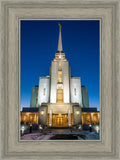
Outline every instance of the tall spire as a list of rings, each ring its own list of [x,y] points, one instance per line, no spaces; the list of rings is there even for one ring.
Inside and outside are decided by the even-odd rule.
[[[54,61],[62,60],[63,61],[67,61],[67,58],[66,60],[65,55],[62,48],[62,43],[61,30],[61,24],[59,24],[59,36],[58,45],[58,49],[55,55]]]
[[[62,42],[61,31],[61,27],[62,27],[60,23],[59,26],[59,36],[58,47],[58,51],[61,52],[62,52]]]

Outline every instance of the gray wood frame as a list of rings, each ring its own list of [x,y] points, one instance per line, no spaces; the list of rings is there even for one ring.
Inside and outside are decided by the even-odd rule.
[[[120,12],[120,0],[96,0],[98,1],[90,0],[52,0],[54,1],[46,0],[0,0],[1,8],[1,14],[0,18],[2,23],[0,27],[1,34],[0,71],[0,107],[1,111],[0,120],[1,125],[0,127],[1,135],[0,142],[1,146],[0,159],[37,159],[90,159],[88,158],[97,159],[119,159],[119,141],[119,130],[120,126],[119,115],[120,93],[120,84],[119,80],[120,76],[120,68],[119,64],[120,56],[119,49],[120,41],[119,32],[120,20],[119,16]],[[101,139],[97,141],[26,141],[22,141],[19,139],[20,97],[20,56],[19,25],[20,19],[99,19],[101,22],[101,36],[100,59],[100,105]]]

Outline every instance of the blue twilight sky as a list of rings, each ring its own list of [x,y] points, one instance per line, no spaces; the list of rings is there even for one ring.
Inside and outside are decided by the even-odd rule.
[[[39,84],[39,77],[49,75],[49,68],[57,50],[58,42],[59,28],[58,23],[62,24],[62,38],[63,50],[71,68],[71,76],[77,77],[81,77],[81,83],[87,87],[88,87],[89,101],[90,107],[97,107],[99,111],[99,20],[60,20],[22,20],[21,23],[21,107],[29,107],[30,105],[31,91],[32,87]]]

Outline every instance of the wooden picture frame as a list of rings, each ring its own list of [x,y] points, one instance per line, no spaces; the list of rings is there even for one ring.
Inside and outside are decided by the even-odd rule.
[[[94,1],[92,0],[88,0],[84,1],[80,0],[69,1],[61,0],[40,0],[36,1],[32,0],[21,1],[17,0],[1,0],[1,23],[2,21],[1,30],[1,47],[0,70],[1,76],[0,75],[1,86],[0,90],[1,120],[1,129],[0,127],[1,135],[1,152],[0,159],[36,159],[87,159],[91,158],[100,159],[102,158],[107,159],[119,159],[119,122],[120,86],[119,78],[120,76],[119,68],[120,70],[119,63],[120,58],[119,53],[119,43],[120,41],[119,36],[120,30],[119,32],[120,18],[119,20],[120,0],[107,0],[109,1],[101,0]],[[100,132],[101,138],[97,141],[92,140],[90,141],[29,141],[21,141],[19,136],[20,102],[20,58],[19,23],[21,19],[73,19],[71,20],[80,19],[99,19],[101,23],[100,66]]]

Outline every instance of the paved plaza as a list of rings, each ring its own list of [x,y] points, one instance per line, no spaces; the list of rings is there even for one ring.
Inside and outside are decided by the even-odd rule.
[[[38,131],[34,133],[25,134],[21,136],[21,140],[99,140],[100,136],[99,138],[99,133],[86,131],[79,131],[79,132],[74,130],[66,129],[54,129],[50,130],[47,130],[43,132],[38,132]]]

